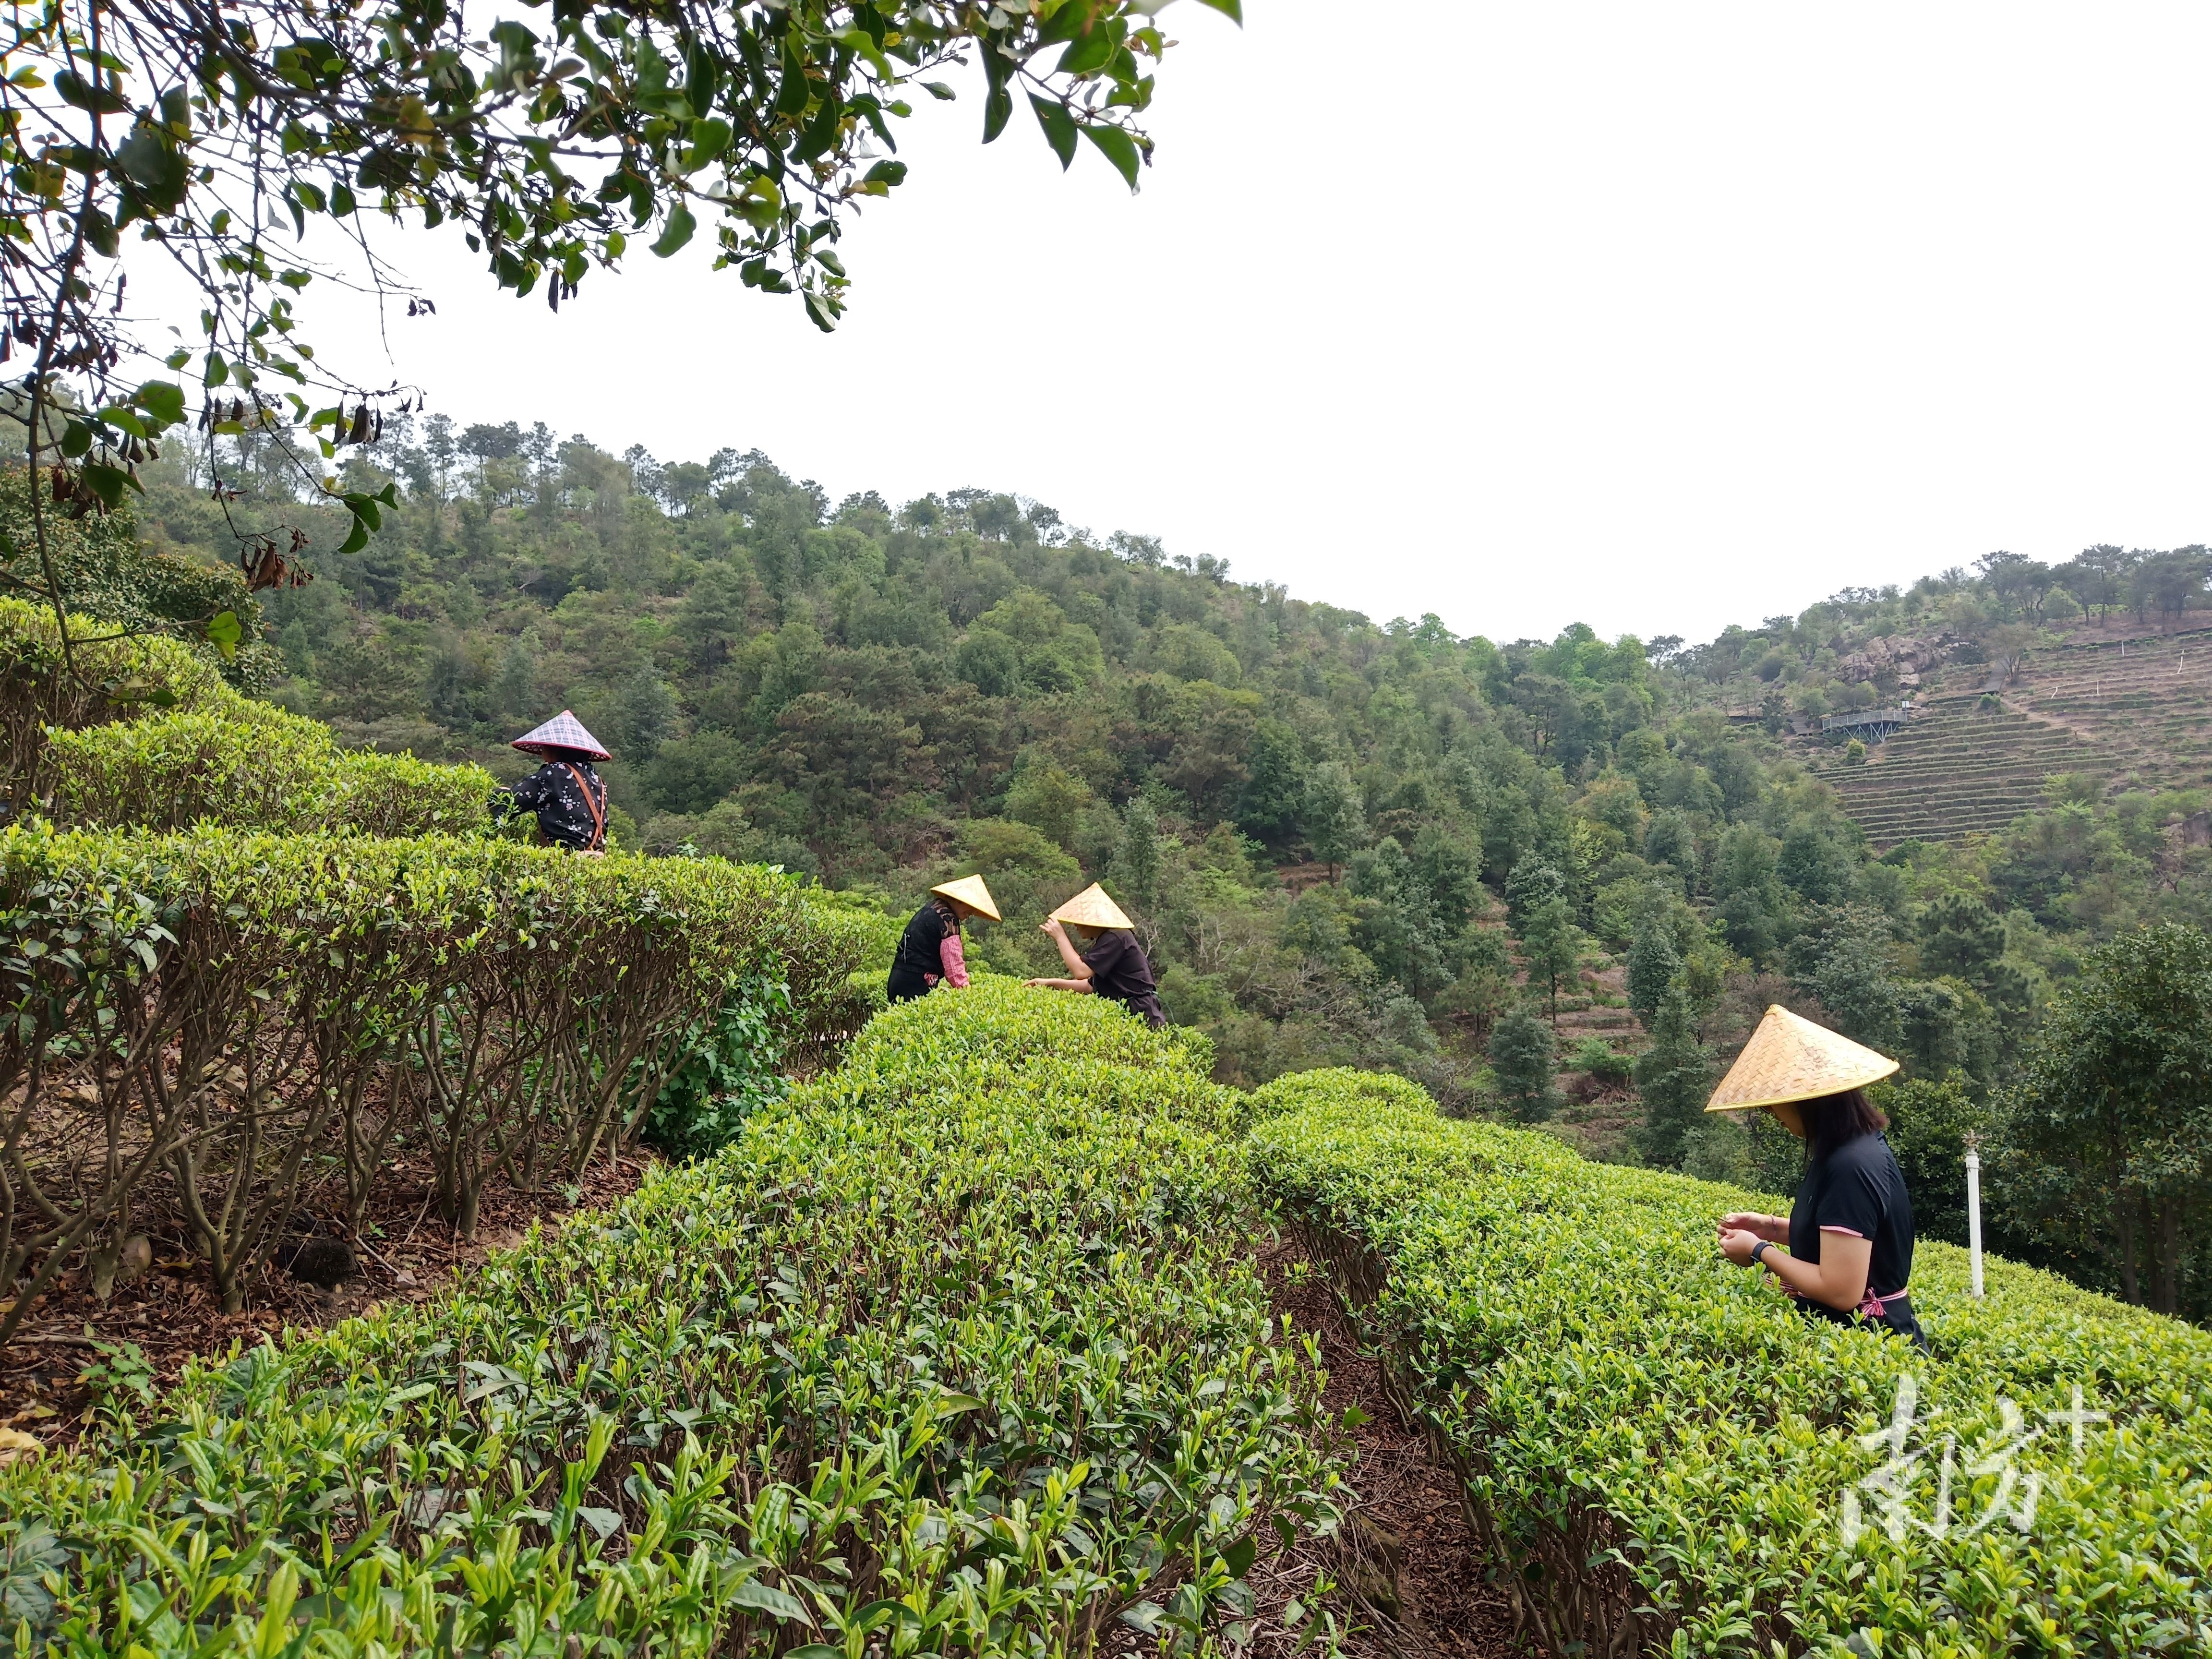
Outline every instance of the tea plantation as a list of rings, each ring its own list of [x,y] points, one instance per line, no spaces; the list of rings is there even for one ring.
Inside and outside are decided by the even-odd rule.
[[[2000,1261],[1976,1301],[1958,1250],[1923,1244],[1912,1286],[1935,1352],[1803,1319],[1711,1248],[1713,1217],[1770,1198],[1580,1159],[1543,1134],[1449,1120],[1403,1078],[1340,1069],[1290,1075],[1250,1094],[1215,1085],[1206,1039],[988,975],[869,1021],[835,1069],[758,1105],[714,1156],[655,1170],[631,1198],[533,1235],[436,1297],[197,1363],[163,1395],[110,1391],[75,1444],[0,1468],[0,1645],[9,1656],[796,1655],[798,1659],[1330,1650],[1343,1636],[1335,1608],[1259,1607],[1255,1566],[1336,1532],[1360,1479],[1341,1424],[1323,1412],[1318,1345],[1278,1317],[1257,1255],[1285,1231],[1333,1283],[1462,1503],[1527,1644],[1551,1653],[2131,1654],[2212,1651],[2212,1335]],[[305,1181],[360,1203],[395,1135],[436,1148],[441,1209],[461,1229],[487,1181],[538,1182],[634,1138],[663,1084],[765,976],[793,1036],[851,1030],[858,923],[769,872],[713,860],[573,859],[500,838],[483,819],[482,773],[338,753],[314,724],[242,702],[192,654],[160,641],[114,644],[97,695],[56,673],[40,614],[1,605],[13,779],[38,807],[0,836],[9,1175],[0,1255],[20,1304],[151,1206],[184,1213],[226,1295],[266,1252]]]
[[[1334,1525],[1358,1480],[1320,1406],[1311,1347],[1281,1329],[1250,1257],[1274,1213],[1326,1264],[1448,1466],[1529,1635],[1551,1651],[2202,1652],[2212,1607],[2212,1337],[1998,1262],[1984,1303],[1964,1295],[1960,1252],[1929,1246],[1915,1282],[1937,1353],[1802,1320],[1710,1250],[1711,1215],[1747,1196],[1669,1176],[1587,1164],[1539,1135],[1445,1121],[1406,1082],[1340,1071],[1292,1077],[1249,1096],[1206,1082],[1206,1054],[1106,1006],[988,981],[878,1017],[838,1069],[757,1115],[719,1157],[660,1171],[629,1201],[531,1240],[445,1298],[198,1366],[156,1411],[118,1416],[80,1449],[0,1476],[12,1650],[62,1653],[498,1652],[1064,1653],[1145,1641],[1205,1653],[1250,1640],[1248,1574],[1261,1551]]]

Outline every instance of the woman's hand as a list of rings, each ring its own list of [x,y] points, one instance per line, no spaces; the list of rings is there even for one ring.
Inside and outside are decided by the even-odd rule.
[[[1065,940],[1065,933],[1063,924],[1056,918],[1048,918],[1041,925],[1041,931],[1056,940]]]
[[[1747,1229],[1724,1227],[1719,1234],[1719,1246],[1724,1256],[1731,1262],[1739,1266],[1750,1266],[1753,1249],[1763,1241],[1760,1236]]]
[[[1786,1218],[1757,1212],[1731,1212],[1721,1218],[1717,1224],[1718,1231],[1723,1235],[1730,1231],[1746,1231],[1775,1243],[1787,1243],[1790,1222]]]

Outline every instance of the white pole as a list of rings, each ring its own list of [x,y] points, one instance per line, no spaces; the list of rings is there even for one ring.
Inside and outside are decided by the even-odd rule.
[[[1980,1165],[1975,1137],[1970,1134],[1966,1141],[1966,1162],[1972,1290],[1973,1297],[1983,1298],[1984,1292],[1980,1198]]]

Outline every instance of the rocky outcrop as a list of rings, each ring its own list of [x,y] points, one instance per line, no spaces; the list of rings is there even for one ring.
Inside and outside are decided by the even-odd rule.
[[[1960,636],[1947,629],[1931,635],[1898,635],[1869,640],[1840,659],[1836,671],[1839,678],[1851,684],[1865,683],[1886,675],[1893,677],[1899,686],[1908,690],[1918,687],[1923,675],[1941,663],[1960,641]]]

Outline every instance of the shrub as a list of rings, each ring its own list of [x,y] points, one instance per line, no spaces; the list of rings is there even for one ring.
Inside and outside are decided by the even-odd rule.
[[[435,1651],[591,1656],[799,1652],[811,1659],[872,1653],[1042,1659],[1152,1637],[1200,1659],[1249,1634],[1249,1571],[1262,1539],[1329,1527],[1342,1479],[1306,1349],[1286,1340],[1245,1256],[1251,1220],[1231,1100],[1120,1011],[999,988],[895,1010],[865,1042],[866,1059],[755,1117],[723,1157],[656,1173],[630,1201],[501,1256],[463,1293],[191,1370],[149,1425],[129,1419],[89,1452],[0,1471],[0,1559],[35,1562],[15,1629],[53,1651],[232,1654]],[[1036,1057],[1030,1015],[1042,1003],[1066,1018],[1060,1057]]]
[[[1421,1086],[1397,1074],[1364,1071],[1352,1067],[1333,1067],[1284,1075],[1250,1092],[1248,1110],[1254,1120],[1279,1116],[1314,1104],[1363,1103],[1434,1113],[1435,1103]]]
[[[1936,1352],[1803,1316],[1713,1250],[1715,1216],[1776,1201],[1674,1176],[1586,1163],[1543,1136],[1364,1103],[1316,1105],[1253,1131],[1254,1175],[1322,1252],[1437,1443],[1464,1474],[1467,1510],[1512,1592],[1522,1624],[1554,1652],[1970,1654],[2180,1651],[2212,1618],[2212,1334],[2084,1292],[2041,1273],[1993,1260],[1984,1302],[1968,1297],[1964,1252],[1923,1242],[1911,1289]]]
[[[1635,1058],[1617,1049],[1601,1037],[1586,1036],[1578,1041],[1570,1056],[1571,1068],[1583,1072],[1602,1084],[1616,1086],[1630,1082],[1635,1068]]]
[[[443,1213],[471,1234],[482,1184],[496,1173],[528,1190],[639,1134],[644,1115],[736,987],[767,976],[781,982],[802,1028],[842,984],[857,950],[848,927],[815,921],[796,883],[757,867],[612,855],[592,860],[489,840],[249,836],[211,830],[161,838],[63,832],[39,823],[0,835],[0,1097],[12,1205],[0,1211],[0,1285],[33,1274],[0,1322],[0,1342],[72,1252],[126,1232],[132,1205],[168,1204],[199,1241],[228,1307],[310,1185],[340,1191],[356,1219],[395,1136],[428,1151]]]
[[[434,764],[404,756],[340,750],[328,726],[268,706],[240,702],[210,712],[174,713],[52,733],[48,741],[46,783],[56,821],[74,825],[173,830],[203,823],[293,834],[350,828],[377,836],[471,832],[489,826],[487,802],[495,781],[479,766]]]
[[[64,668],[59,629],[50,610],[22,600],[0,597],[0,762],[9,800],[17,807],[42,793],[40,773],[49,728],[70,730],[109,721],[146,708],[235,707],[243,702],[200,654],[176,640],[161,636],[114,637],[114,628],[86,618],[72,617],[70,629],[80,677],[71,678]]]

